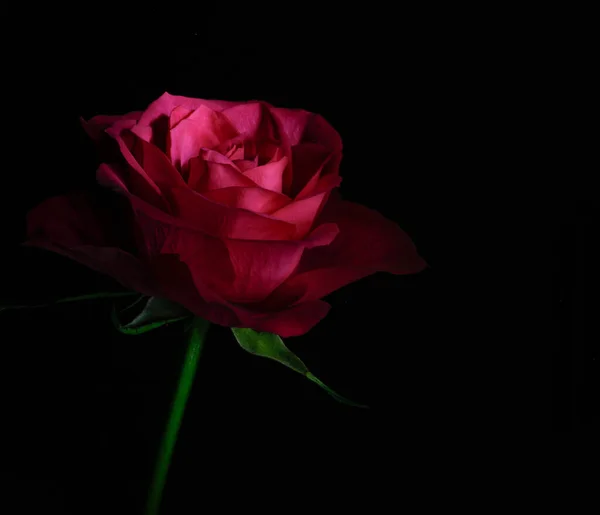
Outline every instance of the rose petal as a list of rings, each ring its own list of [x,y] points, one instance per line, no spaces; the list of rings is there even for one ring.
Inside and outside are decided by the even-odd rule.
[[[162,210],[143,199],[132,193],[123,181],[120,176],[116,174],[113,166],[101,164],[97,172],[98,182],[103,185],[109,187],[118,192],[126,197],[134,210],[143,213],[153,220],[171,226],[184,228],[198,230],[198,225],[203,226],[193,219],[188,220],[180,216],[175,217],[171,215],[171,211],[177,212],[177,209],[173,209],[168,204],[168,209]],[[206,199],[200,199],[199,203],[206,202],[210,202]],[[186,186],[184,191],[193,192]],[[173,194],[169,189],[169,195],[171,199]],[[208,223],[209,228],[214,226]],[[214,225],[217,229],[219,225]]]
[[[180,260],[188,267],[193,281],[202,292],[205,287],[209,291],[203,293],[204,298],[213,302],[242,303],[255,303],[264,299],[294,272],[305,249],[328,244],[334,239],[338,231],[335,224],[325,224],[316,230],[304,241],[276,241],[221,240],[195,231],[175,228],[171,229],[160,252],[178,255]]]
[[[230,149],[230,151],[225,155],[234,162],[246,162],[243,161],[244,153],[244,147],[234,146]]]
[[[122,115],[108,116],[110,115],[101,115],[95,116],[88,120],[80,119],[82,125],[87,134],[95,141],[99,141],[103,136],[107,128],[113,125],[113,124],[122,120],[130,120],[137,121],[143,113],[139,111],[135,111]]]
[[[231,208],[215,202],[192,190],[187,187],[183,188],[174,188],[171,192],[178,218],[184,221],[186,226],[190,226],[205,233],[222,239],[226,238],[256,240],[289,240],[295,238],[296,230],[294,225],[273,218],[269,215],[256,214],[242,209]]]
[[[287,222],[295,225],[297,230],[296,235],[297,238],[303,238],[311,228],[316,217],[326,197],[327,193],[321,193],[302,200],[297,200],[270,214],[273,218]]]
[[[59,197],[50,198],[30,211],[27,216],[27,231],[28,239],[25,245],[39,247],[61,254],[97,271],[110,276],[127,288],[149,295],[155,295],[156,291],[147,270],[137,258],[122,247],[127,247],[127,235],[119,236],[126,227],[116,225],[107,212],[103,213],[103,209],[98,209],[91,195],[84,193],[75,193]]]
[[[249,140],[259,142],[265,140],[275,141],[277,138],[277,128],[269,111],[270,107],[266,102],[249,102],[226,108],[223,113],[230,121],[240,135],[242,140]]]
[[[131,193],[139,196],[153,205],[169,212],[167,195],[170,187],[177,187],[184,186],[185,182],[179,173],[171,164],[165,154],[151,144],[132,134],[125,122],[119,122],[106,131],[116,140],[123,156],[130,167],[132,173],[128,173],[129,179],[126,183]],[[112,172],[118,174],[122,169],[117,167]],[[100,171],[99,181],[102,175],[106,177],[105,171]]]
[[[161,191],[169,187],[183,186],[185,183],[180,173],[177,171],[164,153],[156,147],[135,135],[131,134],[121,134],[130,150],[131,154],[139,165],[153,181],[157,185]]]
[[[121,153],[131,168],[133,172],[137,174],[139,178],[135,180],[135,185],[145,190],[152,189],[154,198],[163,196],[160,188],[142,167],[131,152],[130,146],[133,146],[135,137],[129,130],[135,122],[131,121],[122,121],[114,124],[105,131],[117,141]],[[148,186],[141,186],[144,182]]]
[[[295,110],[283,108],[276,108],[272,107],[270,110],[281,132],[290,146],[308,142],[320,144],[332,152],[340,152],[342,149],[342,140],[338,133],[321,115],[301,110]]]
[[[338,228],[333,224],[326,224],[313,232],[307,241],[283,242],[265,242],[234,240],[226,240],[225,244],[227,248],[232,269],[233,282],[229,276],[220,284],[213,283],[212,288],[220,293],[224,298],[233,303],[256,303],[265,299],[294,272],[297,267],[305,248],[310,248],[328,244],[337,236]]]
[[[280,159],[274,160],[267,164],[253,168],[245,172],[243,174],[259,186],[265,189],[280,193],[282,192],[282,177],[288,163],[288,158],[284,156]]]
[[[309,182],[313,177],[317,176],[314,182],[315,185],[318,177],[323,166],[331,154],[323,145],[312,143],[302,143],[292,147],[292,164],[293,176],[290,195],[293,199]]]
[[[330,245],[311,249],[305,252],[295,275],[286,281],[272,296],[282,302],[303,302],[321,298],[349,283],[376,272],[381,271],[397,274],[410,274],[419,272],[428,265],[419,255],[411,239],[400,227],[377,212],[363,206],[331,197],[318,222],[333,222],[339,226],[340,233]]]
[[[181,96],[172,95],[166,92],[150,104],[140,117],[138,122],[132,130],[136,135],[148,142],[152,142],[153,136],[153,131],[152,126],[159,120],[166,120],[168,124],[170,115],[175,108],[180,107],[193,111],[202,106],[204,106],[215,111],[221,111],[236,104],[232,102],[213,100],[198,99]]]
[[[324,199],[318,207],[315,216],[315,220],[318,219],[323,209],[327,204],[331,194],[336,193],[334,189],[339,186],[342,180],[340,176],[334,175],[327,175],[319,180],[316,186],[313,191],[313,197],[324,193],[325,195]],[[297,201],[306,200],[300,196],[295,200]]]
[[[341,153],[334,153],[329,155],[323,164],[307,182],[301,190],[297,193],[296,198],[298,200],[311,196],[323,191],[328,191],[340,185],[342,179],[339,175],[339,166],[341,159]]]
[[[304,250],[303,246],[293,242],[270,242],[227,240],[225,243],[229,253],[229,257],[234,273],[234,280],[232,284],[224,284],[216,291],[226,291],[225,297],[232,302],[236,303],[253,302],[264,299],[278,286],[291,275],[297,266]]]
[[[256,185],[252,180],[248,178],[237,169],[233,163],[226,163],[211,161],[206,161],[206,170],[198,184],[197,191],[204,192],[223,188],[234,187],[255,187]]]
[[[251,139],[255,139],[263,118],[263,111],[264,107],[258,102],[251,102],[243,104],[235,105],[224,110],[223,109],[223,114],[228,118],[239,134]]]
[[[321,193],[329,193],[340,185],[342,181],[342,179],[339,175],[329,174],[319,178],[316,185],[312,190],[311,194],[304,196],[302,193],[297,196],[297,201],[317,195]]]
[[[296,224],[297,229],[297,237],[302,238],[310,229],[328,201],[329,195],[332,190],[340,185],[342,179],[337,175],[330,174],[318,179],[316,187],[314,187],[311,196],[305,197],[298,195],[296,199],[282,209],[271,213],[271,217]]]
[[[325,317],[331,307],[323,301],[314,301],[265,314],[240,306],[231,304],[221,299],[199,281],[194,281],[187,265],[181,261],[177,255],[165,254],[158,257],[152,268],[155,279],[160,286],[162,296],[180,304],[199,316],[213,323],[227,327],[249,327],[257,331],[271,332],[284,337],[298,336],[304,334]]]
[[[322,144],[332,152],[341,152],[343,148],[341,136],[324,117],[318,114],[313,114],[304,130],[302,141],[307,142],[313,142]]]
[[[305,129],[314,114],[301,109],[278,108],[271,106],[269,110],[273,117],[278,129],[280,137],[291,147],[303,142],[303,136]],[[316,143],[321,143],[317,141]]]
[[[304,247],[294,242],[270,242],[227,240],[223,241],[195,232],[184,230],[173,230],[170,234],[161,252],[176,254],[189,269],[194,282],[200,290],[207,287],[213,301],[219,298],[229,303],[251,302],[260,300],[266,297],[293,272],[299,261]]]
[[[228,303],[213,293],[203,284],[199,280],[194,280],[187,264],[181,261],[180,257],[175,254],[161,254],[153,259],[149,265],[150,269],[163,297],[178,303],[197,315],[213,323],[229,327],[239,325],[239,319]]]
[[[201,157],[197,157],[189,160],[187,183],[190,188],[196,191],[200,191],[200,187],[202,183],[202,179],[204,175],[207,171],[207,164],[205,160]]]
[[[270,191],[257,187],[225,187],[220,189],[215,189],[212,191],[206,191],[202,194],[207,198],[230,207],[244,209],[257,213],[270,213],[292,202],[287,196]]]
[[[198,289],[206,300],[211,302],[224,300],[226,291],[223,286],[227,288],[235,281],[235,275],[229,259],[229,255],[225,242],[200,232],[177,228],[171,228],[161,250],[161,254],[173,254],[179,256],[179,258],[189,269],[193,282],[197,284]]]
[[[237,310],[240,321],[239,327],[248,327],[260,332],[268,332],[276,334],[284,338],[303,335],[311,329],[321,320],[325,317],[332,306],[323,301],[317,300],[297,305],[269,315],[255,318]]]
[[[182,120],[186,118],[194,112],[194,110],[180,105],[174,108],[171,112],[169,116],[169,130],[171,130],[177,126]]]
[[[236,167],[243,173],[244,173],[258,166],[258,157],[256,157],[252,160],[241,159],[239,160],[232,160]]]
[[[324,223],[315,228],[302,242],[305,248],[311,248],[319,246],[329,245],[338,235],[339,231],[337,224],[333,223]]]
[[[27,213],[27,233],[29,238],[44,238],[61,245],[68,246],[84,245],[113,246],[116,242],[116,232],[124,229],[118,225],[111,233],[105,222],[110,222],[110,212],[105,208],[98,212],[94,212],[94,207],[100,207],[95,197],[86,192],[75,192],[66,195],[53,197],[47,199]]]
[[[203,148],[210,149],[216,147],[221,143],[238,135],[235,129],[224,115],[203,105],[181,121],[170,131],[170,156],[173,164],[183,170],[187,168],[187,164],[190,159],[198,156]]]
[[[271,107],[270,111],[276,123],[285,155],[291,155],[292,147],[301,143],[319,143],[332,152],[341,152],[342,144],[340,136],[322,116],[305,111]],[[282,191],[290,196],[293,174],[291,165],[284,172],[282,180]]]
[[[414,244],[409,236],[394,222],[386,218],[378,212],[365,206],[351,202],[343,200],[337,195],[332,195],[318,220],[319,223],[336,223],[341,231],[337,239],[326,249],[313,249],[311,259],[307,264],[311,270],[317,267],[311,265],[335,265],[339,263],[345,263],[352,266],[365,266],[369,267],[385,265],[390,273],[399,274],[415,273],[421,270],[426,266],[426,262],[420,257]],[[350,246],[362,249],[362,252],[347,252]]]
[[[166,213],[170,212],[170,207],[167,200],[159,193],[145,180],[135,172],[117,165],[109,165],[103,162],[99,167],[96,173],[97,182],[102,186],[122,194],[130,195],[143,203],[153,207]]]

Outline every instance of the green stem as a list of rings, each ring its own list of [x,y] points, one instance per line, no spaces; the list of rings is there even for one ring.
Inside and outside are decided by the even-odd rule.
[[[158,515],[163,491],[178,432],[183,416],[187,399],[189,395],[200,355],[204,344],[206,332],[210,323],[200,318],[195,317],[193,321],[189,335],[188,346],[178,386],[172,404],[171,411],[160,446],[146,508],[146,515]]]
[[[101,293],[87,294],[79,296],[60,299],[56,301],[44,304],[30,305],[20,305],[0,306],[0,311],[8,309],[21,309],[45,307],[56,304],[88,300],[123,297],[135,295],[140,295],[136,292],[103,292]]]

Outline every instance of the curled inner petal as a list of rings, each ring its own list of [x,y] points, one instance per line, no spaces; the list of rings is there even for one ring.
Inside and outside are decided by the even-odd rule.
[[[192,158],[198,156],[203,148],[210,149],[214,148],[224,141],[235,137],[238,133],[224,115],[205,106],[201,106],[180,121],[170,130],[170,153],[171,161],[178,167],[183,170],[187,169],[188,162]]]
[[[249,169],[243,174],[255,183],[265,189],[280,193],[282,192],[282,181],[283,173],[286,168],[288,161],[287,155],[280,158],[277,154],[272,161],[264,165]]]

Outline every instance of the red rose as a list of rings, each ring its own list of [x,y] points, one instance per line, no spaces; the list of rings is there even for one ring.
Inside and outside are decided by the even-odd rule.
[[[380,270],[398,274],[419,272],[426,266],[409,238],[398,226],[374,211],[339,198],[333,191],[340,184],[339,167],[342,154],[341,136],[320,116],[301,110],[275,108],[263,102],[229,102],[186,98],[165,93],[144,111],[120,116],[97,116],[83,124],[88,133],[106,149],[116,151],[97,171],[98,182],[121,193],[127,200],[130,217],[115,214],[114,207],[97,204],[87,192],[49,199],[28,214],[28,243],[60,253],[112,277],[125,286],[145,294],[170,299],[213,323],[275,333],[283,337],[303,334],[325,316],[331,306],[319,299],[344,285]]]

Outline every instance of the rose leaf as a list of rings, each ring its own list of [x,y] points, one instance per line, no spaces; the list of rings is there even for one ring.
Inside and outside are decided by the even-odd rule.
[[[339,402],[356,407],[367,408],[367,406],[356,403],[338,394],[327,386],[311,373],[303,362],[293,353],[287,348],[281,338],[277,335],[265,332],[257,332],[251,329],[245,328],[232,328],[232,331],[237,341],[243,349],[255,355],[265,357],[279,362],[301,374],[317,384]]]

